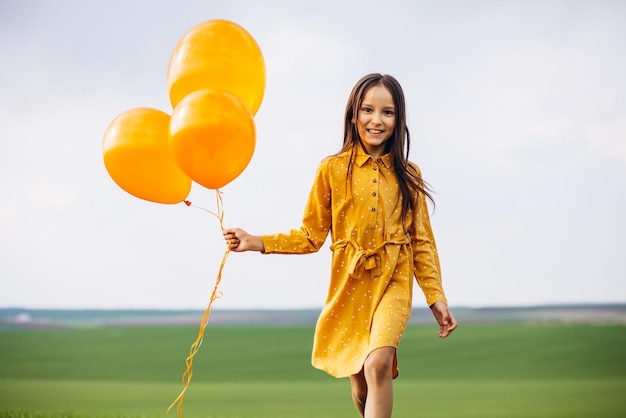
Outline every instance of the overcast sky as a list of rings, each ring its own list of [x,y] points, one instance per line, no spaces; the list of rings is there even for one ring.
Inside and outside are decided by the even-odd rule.
[[[171,113],[165,71],[175,44],[190,28],[208,19],[229,19],[241,25],[257,40],[265,58],[268,80],[262,105],[256,116],[257,144],[251,163],[241,175],[222,189],[226,226],[240,226],[252,233],[273,233],[297,229],[318,162],[341,147],[344,107],[353,84],[367,72],[394,74],[405,88],[412,139],[411,157],[437,192],[432,222],[441,255],[444,284],[451,306],[499,306],[626,301],[626,1],[465,1],[211,1],[109,0],[103,1],[1,0],[0,13],[0,307],[205,309],[225,250],[218,221],[206,212],[192,207],[147,202],[127,194],[111,180],[102,162],[102,139],[107,126],[118,114],[135,107],[152,107]],[[319,253],[305,256],[274,256],[255,253],[231,254],[226,263],[217,308],[318,308],[325,301],[330,258],[328,243]],[[215,191],[194,185],[188,200],[214,211]],[[414,306],[424,306],[423,296],[417,291]]]

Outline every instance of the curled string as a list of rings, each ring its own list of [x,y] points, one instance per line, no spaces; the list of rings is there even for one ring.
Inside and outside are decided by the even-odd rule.
[[[186,360],[186,368],[182,376],[183,389],[175,400],[170,405],[167,409],[166,414],[167,416],[175,404],[179,418],[183,418],[182,406],[186,391],[191,381],[193,373],[193,359],[198,351],[203,341],[205,328],[207,327],[212,309],[212,305],[215,300],[221,297],[222,293],[217,290],[221,281],[223,269],[230,251],[229,245],[223,256],[213,290],[209,299],[209,303],[202,317],[197,338],[190,347],[189,355]],[[224,231],[223,222],[224,213],[223,208],[222,192],[216,189],[217,213],[195,205],[188,201],[183,201],[187,206],[191,206],[205,211],[216,217],[219,221],[221,230]]]

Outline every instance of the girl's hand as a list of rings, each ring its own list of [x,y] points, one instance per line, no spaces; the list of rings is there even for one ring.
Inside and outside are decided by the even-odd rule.
[[[239,228],[232,228],[230,229],[225,229],[223,232],[224,237],[228,245],[229,250],[236,252],[253,251],[257,251],[264,252],[264,245],[260,236],[251,235],[245,231]]]
[[[457,328],[458,324],[450,311],[446,303],[440,301],[434,303],[430,308],[438,323],[440,328],[438,334],[440,338],[444,338],[448,336],[453,330]]]

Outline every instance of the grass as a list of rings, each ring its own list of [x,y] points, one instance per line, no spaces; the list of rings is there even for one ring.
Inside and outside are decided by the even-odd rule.
[[[626,417],[626,364],[623,353],[626,346],[626,327],[621,326],[500,324],[463,326],[448,340],[438,340],[433,326],[409,326],[399,352],[401,376],[395,383],[394,418],[422,416],[435,418],[516,417]],[[195,327],[139,327],[135,328],[102,328],[0,332],[0,417],[36,418],[75,417],[119,418],[164,417],[166,409],[182,389],[180,381],[189,347],[198,333]],[[248,417],[267,418],[344,417],[357,416],[351,404],[348,380],[331,378],[309,365],[313,327],[210,327],[194,363],[194,375],[183,405],[185,417],[239,418]]]

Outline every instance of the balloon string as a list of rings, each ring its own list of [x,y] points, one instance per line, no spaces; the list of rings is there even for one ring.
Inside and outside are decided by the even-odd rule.
[[[218,189],[216,189],[216,199],[217,213],[202,207],[192,204],[192,202],[185,200],[184,203],[188,206],[196,208],[204,211],[209,213],[214,216],[219,220],[220,228],[224,231],[223,223],[224,213],[222,208],[223,204],[222,192]]]
[[[193,360],[201,345],[204,339],[204,333],[209,321],[213,302],[222,296],[218,289],[222,277],[223,269],[230,251],[230,245],[223,256],[215,284],[210,297],[208,305],[202,317],[197,338],[190,347],[189,355],[186,360],[186,368],[182,376],[183,389],[175,400],[170,405],[167,409],[166,414],[167,416],[175,404],[179,418],[183,418],[182,406],[186,391],[191,381],[193,373]],[[223,208],[222,192],[216,189],[217,213],[195,205],[188,201],[183,201],[187,206],[191,206],[205,211],[218,218],[222,231],[224,230],[223,223],[223,219],[224,215]]]

